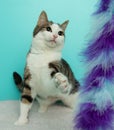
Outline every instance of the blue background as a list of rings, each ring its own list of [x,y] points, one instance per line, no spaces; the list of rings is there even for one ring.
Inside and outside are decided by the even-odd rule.
[[[80,52],[81,52],[84,46],[87,41],[87,35],[90,28],[91,22],[91,15],[94,11],[97,0],[0,0],[0,100],[14,100],[19,99],[20,95],[13,81],[12,74],[13,71],[16,71],[23,75],[26,58],[26,55],[30,47],[32,39],[32,33],[38,19],[38,17],[42,10],[44,10],[47,12],[49,20],[51,20],[58,23],[62,23],[69,18],[70,22],[66,31],[66,37],[65,46],[63,52],[63,56],[68,62],[71,66],[77,79],[81,80],[81,79],[84,75],[84,66],[81,60]]]

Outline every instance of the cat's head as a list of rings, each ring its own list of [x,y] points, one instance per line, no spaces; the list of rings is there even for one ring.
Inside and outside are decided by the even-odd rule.
[[[40,15],[36,26],[33,32],[33,38],[35,42],[37,45],[37,46],[41,47],[54,48],[62,48],[64,43],[65,34],[65,30],[68,24],[68,20],[61,24],[57,24],[50,21],[48,21],[48,19],[47,15],[45,11],[42,11]]]

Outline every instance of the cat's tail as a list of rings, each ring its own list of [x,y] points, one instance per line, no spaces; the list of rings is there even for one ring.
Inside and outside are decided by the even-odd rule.
[[[23,81],[21,77],[17,72],[13,72],[13,78],[16,85],[20,92],[22,92],[24,87],[23,85]]]

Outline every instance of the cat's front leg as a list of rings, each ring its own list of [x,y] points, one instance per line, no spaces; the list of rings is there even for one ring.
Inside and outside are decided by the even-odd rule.
[[[38,98],[36,98],[39,104],[38,112],[41,113],[45,113],[47,110],[49,105],[48,102],[47,103],[45,99],[41,99],[37,97]]]
[[[54,77],[55,82],[57,87],[61,90],[62,93],[69,93],[71,89],[71,85],[69,84],[68,79],[65,75],[59,72],[55,74]]]
[[[56,102],[57,100],[57,98],[56,97],[48,96],[50,97],[46,97],[48,98],[46,99],[37,98],[39,105],[39,107],[38,112],[41,113],[45,113],[50,105]]]

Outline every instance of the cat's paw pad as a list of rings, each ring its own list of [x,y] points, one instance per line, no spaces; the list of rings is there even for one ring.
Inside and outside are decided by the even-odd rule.
[[[28,119],[27,118],[25,119],[19,119],[13,124],[16,125],[21,126],[22,125],[26,125],[24,124],[28,123]]]
[[[66,76],[61,73],[56,73],[55,76],[55,81],[57,85],[56,86],[60,89],[62,93],[67,93],[69,89],[69,84]]]

